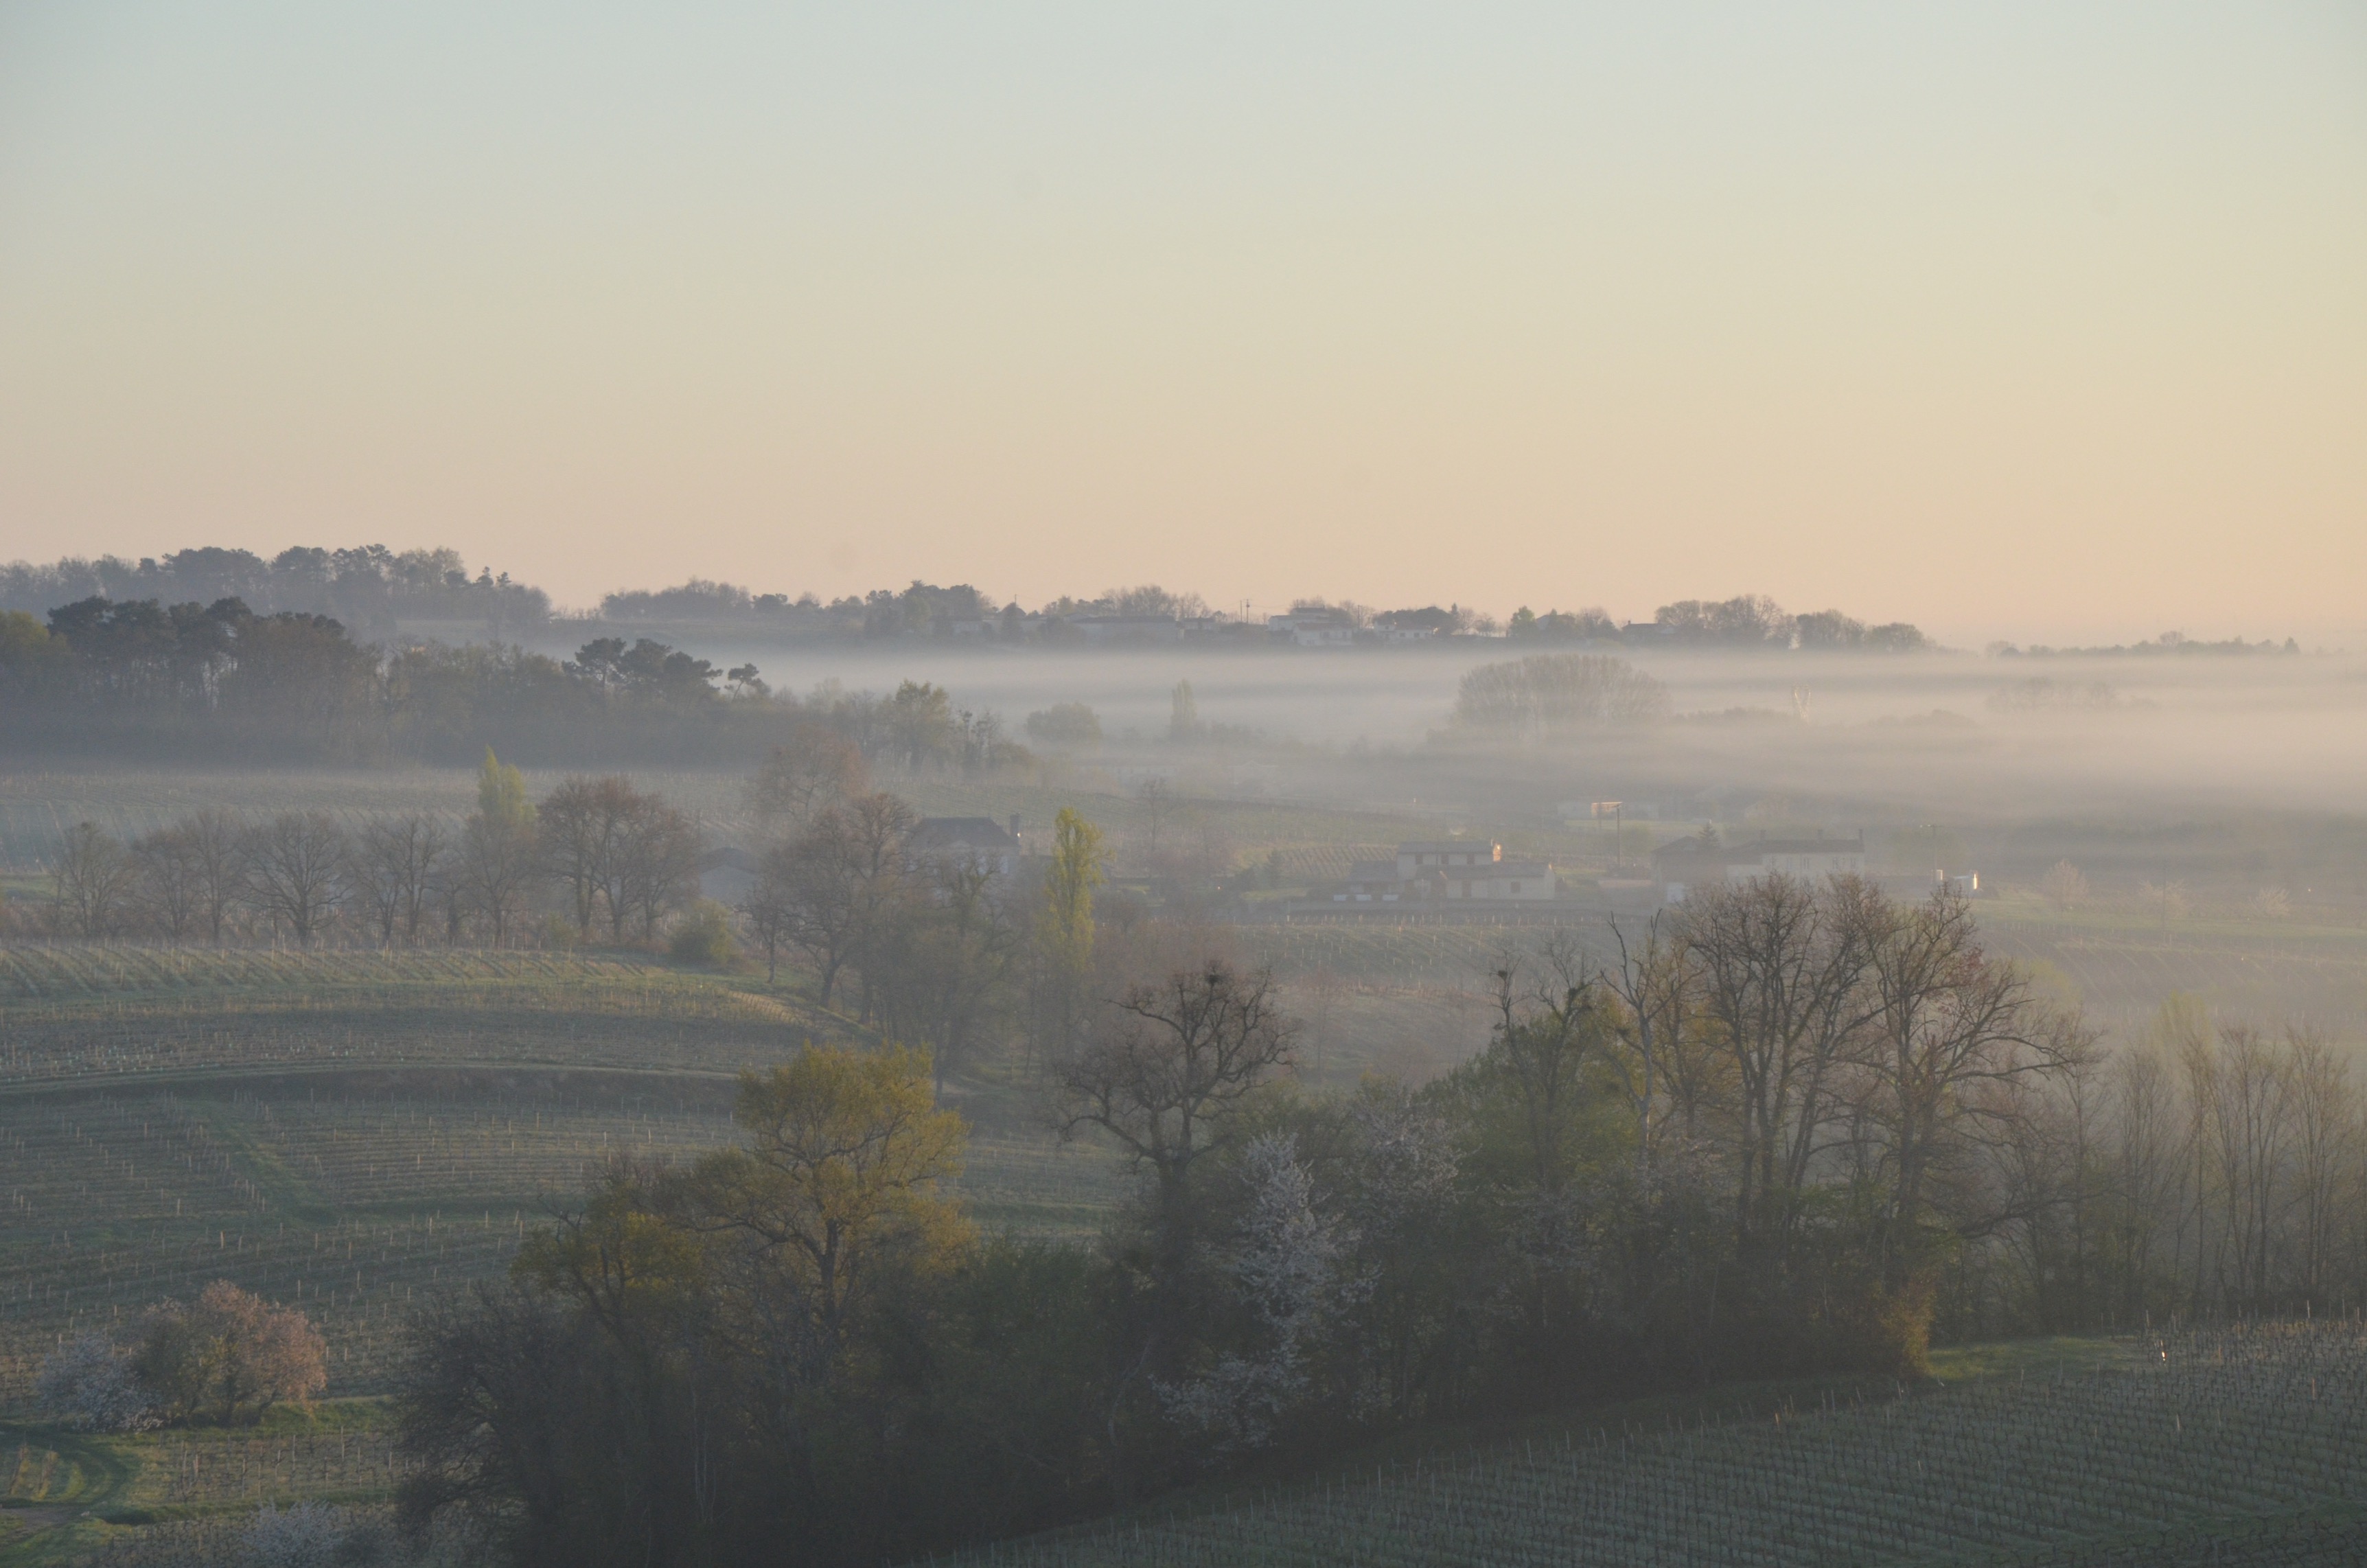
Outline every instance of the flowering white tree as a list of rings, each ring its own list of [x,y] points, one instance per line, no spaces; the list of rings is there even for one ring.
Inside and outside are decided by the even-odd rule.
[[[43,1407],[62,1422],[80,1429],[114,1432],[140,1430],[158,1425],[160,1415],[155,1399],[136,1376],[130,1355],[102,1335],[91,1334],[62,1346],[45,1359],[37,1378],[37,1396]]]
[[[1214,1434],[1219,1452],[1261,1448],[1271,1440],[1274,1424],[1306,1393],[1308,1353],[1331,1314],[1356,1291],[1340,1274],[1353,1240],[1345,1226],[1318,1211],[1311,1176],[1299,1161],[1295,1137],[1269,1134],[1253,1139],[1244,1149],[1240,1173],[1251,1199],[1226,1263],[1234,1286],[1258,1323],[1263,1345],[1254,1356],[1226,1352],[1200,1379],[1155,1385],[1170,1419]]]

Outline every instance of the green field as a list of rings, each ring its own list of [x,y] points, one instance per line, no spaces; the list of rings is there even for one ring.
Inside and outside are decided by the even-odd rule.
[[[1763,1568],[1848,1563],[2352,1563],[2367,1533],[2367,1331],[2347,1324],[2248,1329],[2088,1346],[2022,1346],[1940,1361],[1958,1381],[1926,1390],[1860,1386],[1645,1404],[1551,1423],[1467,1448],[1380,1460],[1241,1495],[1203,1495],[1129,1517],[962,1555],[966,1568],[1198,1568],[1202,1565],[1526,1568],[1531,1564],[1708,1565]]]
[[[149,1303],[222,1278],[311,1312],[332,1345],[332,1395],[372,1393],[388,1386],[408,1312],[425,1291],[504,1270],[524,1226],[581,1191],[587,1169],[607,1153],[690,1156],[727,1142],[735,1074],[785,1060],[808,1040],[858,1037],[852,1025],[752,981],[678,971],[649,961],[554,954],[171,952],[131,949],[0,949],[0,1412],[25,1413],[34,1370],[62,1337],[93,1326],[119,1327]],[[1025,1098],[1007,1085],[965,1085],[958,1103],[978,1126],[962,1185],[982,1223],[1041,1235],[1090,1233],[1118,1189],[1119,1172],[1098,1150],[1061,1146],[1029,1123]]]
[[[0,1424],[0,1562],[28,1564],[69,1561],[96,1547],[161,1522],[214,1517],[241,1518],[265,1504],[283,1506],[305,1500],[345,1506],[382,1506],[391,1496],[398,1476],[398,1460],[383,1400],[325,1401],[311,1414],[277,1411],[253,1426],[175,1429],[124,1436],[91,1436],[49,1426]]]

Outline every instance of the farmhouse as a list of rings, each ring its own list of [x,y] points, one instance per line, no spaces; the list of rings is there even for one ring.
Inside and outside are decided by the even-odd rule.
[[[1501,844],[1494,840],[1457,840],[1401,843],[1394,861],[1356,862],[1352,868],[1346,892],[1333,895],[1336,903],[1402,903],[1430,901],[1482,901],[1551,902],[1557,894],[1552,867],[1540,860],[1504,859]]]
[[[1007,828],[988,817],[923,818],[906,842],[912,858],[983,870],[991,876],[1007,878],[1016,871],[1025,852],[1019,835],[1020,818],[1013,816]]]

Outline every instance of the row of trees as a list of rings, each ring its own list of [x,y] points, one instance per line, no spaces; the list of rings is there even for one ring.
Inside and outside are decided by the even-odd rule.
[[[334,618],[376,636],[392,635],[397,619],[482,621],[495,634],[548,620],[551,606],[544,592],[482,567],[472,577],[459,553],[446,547],[394,551],[374,543],[350,548],[290,547],[267,560],[243,549],[198,547],[133,561],[109,555],[0,565],[0,609],[41,615],[59,606],[93,599],[213,602],[234,598],[266,614],[287,611]]]
[[[2010,1266],[1994,1279],[1965,1278],[1953,1288],[1967,1326],[2023,1322],[2045,1328],[2131,1324],[2178,1313],[2295,1314],[2346,1310],[2367,1296],[2367,1121],[2347,1054],[2305,1026],[2271,1032],[2243,1022],[2215,1020],[2191,997],[2169,1001],[2143,1035],[2106,1057],[2082,1059],[1999,1151],[2008,1209],[2025,1217],[1999,1233]]]
[[[1093,927],[1091,842],[1082,833],[1023,899],[1043,948],[1065,930],[1072,1012],[1036,1038],[1046,1114],[1136,1173],[1136,1195],[1089,1247],[976,1236],[944,1191],[959,1142],[919,1052],[824,1053],[742,1088],[746,1148],[692,1167],[613,1165],[585,1206],[535,1245],[513,1287],[444,1307],[425,1328],[405,1420],[422,1473],[411,1506],[481,1508],[512,1521],[519,1561],[748,1562],[793,1540],[799,1562],[870,1560],[1055,1520],[1275,1450],[1313,1454],[1396,1425],[1707,1381],[1843,1367],[1918,1371],[1931,1335],[2069,1329],[2181,1312],[2340,1308],[2367,1284],[2360,1107],[2335,1058],[2309,1041],[2203,1026],[2108,1057],[2080,1019],[1983,949],[1967,906],[1948,897],[1901,905],[1863,882],[1769,880],[1703,891],[1596,962],[1565,938],[1503,958],[1490,976],[1497,1023],[1487,1049],[1440,1081],[1309,1094],[1294,1074],[1297,1031],[1270,978],[1228,960],[1220,937],[1148,923],[1122,936]]]
[[[1599,727],[1645,724],[1668,717],[1673,706],[1667,686],[1614,656],[1559,653],[1480,665],[1462,677],[1452,716],[1454,729],[1469,734],[1537,741]]]
[[[1898,622],[1871,625],[1835,609],[1794,615],[1764,595],[1746,595],[1721,601],[1684,600],[1659,607],[1651,623],[1623,626],[1600,608],[1537,614],[1524,606],[1504,626],[1507,637],[1543,642],[1624,642],[1643,645],[1677,645],[1761,651],[1793,649],[1832,652],[1915,653],[1931,646],[1930,641],[1912,624]]]
[[[500,736],[504,751],[539,764],[663,756],[667,762],[753,760],[815,728],[845,735],[877,767],[971,776],[1028,760],[992,713],[960,708],[941,687],[908,681],[884,697],[825,687],[806,699],[772,693],[753,664],[725,669],[653,639],[594,638],[565,661],[500,644],[363,645],[336,619],[307,612],[255,613],[238,597],[177,603],[90,597],[51,609],[45,622],[21,611],[0,611],[0,732],[12,750],[100,750],[180,759],[201,753],[346,762],[470,759]]]
[[[89,940],[134,935],[181,943],[355,941],[385,948],[476,940],[504,947],[526,937],[532,914],[558,900],[566,938],[651,943],[666,917],[697,897],[702,859],[700,833],[687,813],[620,777],[569,778],[534,803],[519,772],[488,752],[479,772],[478,809],[457,824],[436,813],[384,814],[352,829],[323,812],[289,812],[255,823],[218,811],[199,811],[125,844],[87,821],[68,832],[52,863],[51,934]]]

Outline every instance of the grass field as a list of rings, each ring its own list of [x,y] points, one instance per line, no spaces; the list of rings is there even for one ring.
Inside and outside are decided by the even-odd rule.
[[[2355,1562],[2367,1521],[2367,1333],[2351,1323],[2230,1330],[2096,1346],[2090,1355],[1993,1356],[1952,1366],[1962,1381],[1932,1390],[1863,1389],[1690,1410],[1673,1401],[1529,1430],[1475,1448],[1387,1460],[1251,1494],[1209,1498],[963,1555],[967,1568],[1049,1568],[1469,1564],[1476,1568],[1585,1563],[1776,1568],[1840,1563]]]
[[[786,1055],[810,1038],[832,1038],[846,1026],[779,993],[640,960],[554,954],[176,951],[154,949],[20,946],[0,949],[0,1086],[160,1080],[159,1076],[394,1064],[594,1066],[720,1072]]]
[[[580,1191],[589,1166],[612,1152],[688,1157],[727,1142],[735,1074],[785,1060],[807,1040],[855,1038],[852,1025],[747,980],[680,971],[640,960],[554,954],[179,953],[133,949],[0,949],[0,1411],[23,1413],[39,1361],[66,1335],[95,1325],[117,1327],[158,1298],[191,1295],[216,1277],[301,1306],[321,1324],[332,1347],[332,1394],[371,1393],[388,1385],[408,1312],[425,1291],[503,1270],[524,1226]],[[964,1085],[959,1106],[978,1125],[961,1185],[981,1223],[1039,1235],[1090,1233],[1117,1190],[1121,1174],[1098,1150],[1060,1146],[1029,1121],[1025,1097],[1005,1085]]]
[[[71,1561],[92,1549],[157,1523],[215,1517],[242,1517],[261,1506],[311,1501],[348,1506],[379,1506],[390,1499],[398,1478],[398,1461],[384,1401],[367,1399],[323,1402],[311,1413],[276,1411],[253,1426],[173,1429],[125,1436],[91,1436],[44,1426],[0,1426],[0,1564],[27,1565]]]

